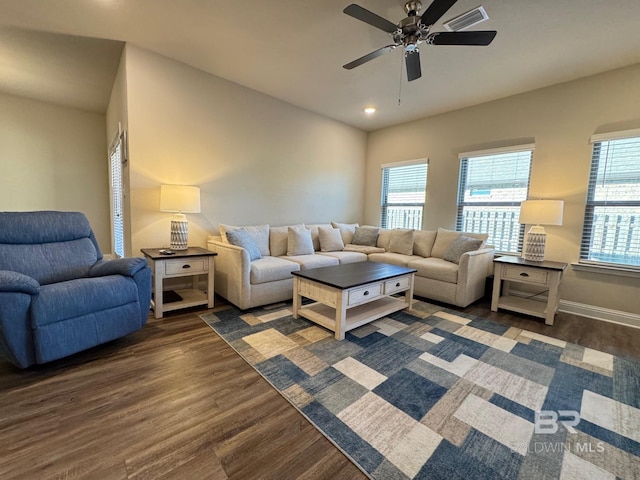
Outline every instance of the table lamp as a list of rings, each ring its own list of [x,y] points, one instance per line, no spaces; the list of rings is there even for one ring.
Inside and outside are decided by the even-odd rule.
[[[175,212],[171,220],[170,247],[173,250],[186,250],[188,247],[188,221],[184,213],[200,213],[200,190],[198,187],[181,185],[161,185],[160,196],[160,211],[167,212]]]
[[[564,201],[560,200],[526,200],[521,203],[519,219],[519,224],[529,224],[533,225],[526,236],[523,252],[523,256],[525,260],[534,261],[543,261],[544,257],[546,238],[546,233],[543,225],[562,225],[563,217],[563,209]]]

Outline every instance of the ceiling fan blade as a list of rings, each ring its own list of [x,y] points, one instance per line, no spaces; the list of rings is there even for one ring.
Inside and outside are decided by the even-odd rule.
[[[493,40],[498,32],[494,31],[464,31],[462,32],[439,32],[428,35],[427,42],[433,45],[459,45],[482,46],[488,46]]]
[[[417,79],[421,77],[421,71],[420,56],[418,51],[410,51],[405,53],[405,59],[407,74],[408,81],[412,81]]]
[[[423,25],[428,26],[432,25],[438,21],[458,0],[434,0],[421,17],[420,21]]]
[[[395,24],[356,4],[349,4],[342,12],[366,23],[382,30],[388,33],[394,33],[398,28]]]
[[[397,47],[397,45],[388,45],[372,52],[351,62],[347,64],[343,65],[343,68],[348,69],[352,69],[365,63],[375,58],[391,51]]]

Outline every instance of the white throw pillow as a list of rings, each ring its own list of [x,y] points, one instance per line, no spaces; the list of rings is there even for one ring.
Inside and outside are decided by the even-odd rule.
[[[289,256],[315,254],[314,249],[311,233],[312,232],[304,227],[302,228],[288,227],[288,240],[287,255]]]
[[[397,253],[407,255],[413,255],[413,243],[414,229],[393,229],[391,233],[390,241],[389,246],[389,252],[393,253]]]
[[[344,248],[344,244],[339,229],[331,227],[319,227],[318,232],[320,244],[320,250],[323,252],[342,251]]]

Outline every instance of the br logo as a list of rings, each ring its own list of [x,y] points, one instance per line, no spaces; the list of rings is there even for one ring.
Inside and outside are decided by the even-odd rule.
[[[577,430],[573,428],[580,422],[580,417],[579,412],[571,410],[560,410],[556,411],[544,410],[539,412],[535,412],[534,432],[537,434],[555,434],[558,430],[558,424],[562,424],[569,434],[573,434],[577,433]]]

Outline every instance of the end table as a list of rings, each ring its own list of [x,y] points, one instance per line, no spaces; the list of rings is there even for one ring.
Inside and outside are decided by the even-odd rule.
[[[152,271],[153,279],[152,288],[153,294],[152,305],[156,319],[162,318],[165,312],[201,305],[207,305],[209,309],[214,307],[214,257],[218,254],[200,247],[190,247],[186,250],[174,250],[174,254],[169,255],[161,254],[158,248],[145,248],[141,249]],[[192,289],[177,289],[178,301],[164,302],[164,278],[192,277]],[[198,287],[198,275],[207,275],[207,287],[205,292]]]
[[[491,310],[496,311],[500,308],[539,317],[544,318],[547,325],[553,325],[555,317],[559,304],[559,296],[558,292],[563,273],[568,263],[547,261],[528,261],[521,257],[509,256],[502,256],[493,260],[495,266]],[[510,281],[544,287],[548,292],[547,304],[532,299],[510,295]]]

